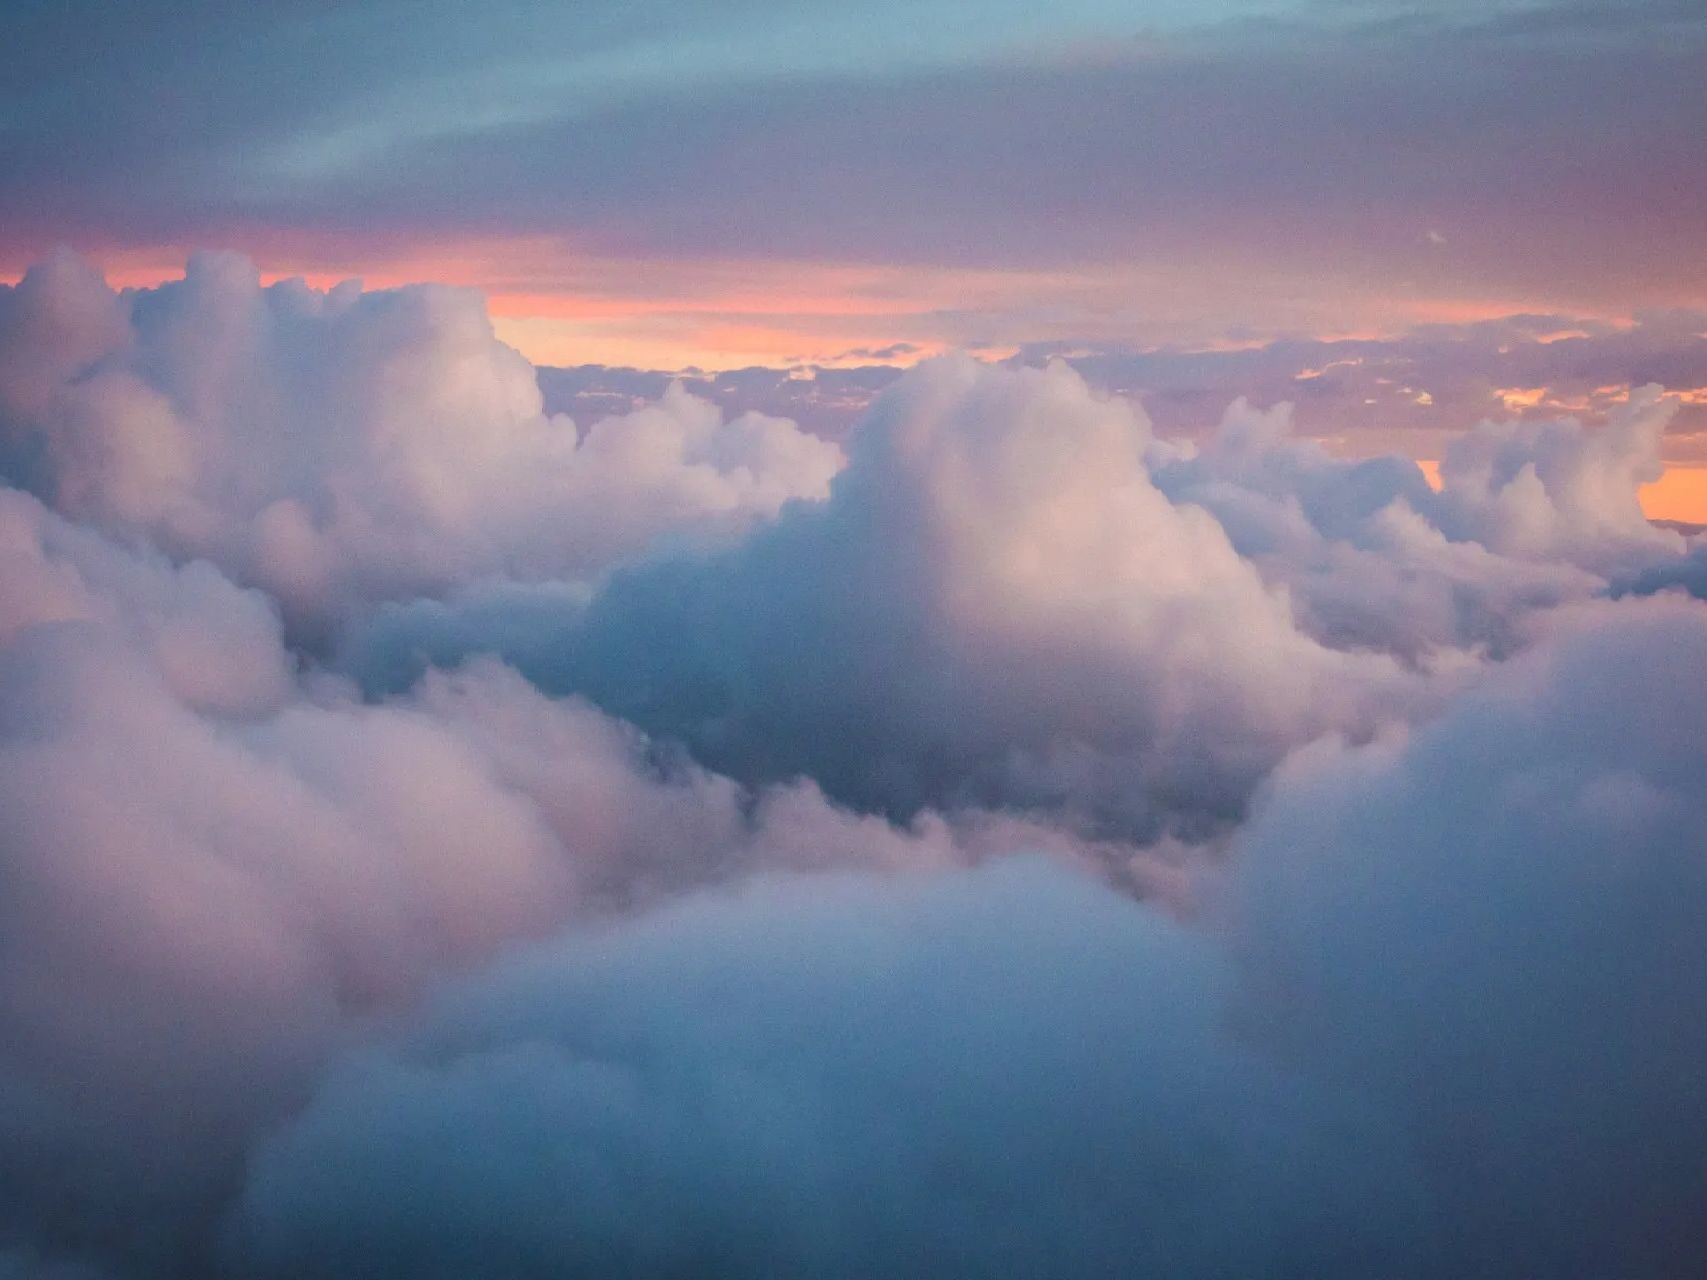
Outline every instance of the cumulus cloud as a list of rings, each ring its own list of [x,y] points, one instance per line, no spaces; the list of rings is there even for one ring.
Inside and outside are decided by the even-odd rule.
[[[1406,1274],[1405,1242],[1420,1209],[1380,1120],[1241,1049],[1224,1020],[1229,965],[1214,943],[1086,881],[1033,863],[896,886],[857,881],[767,884],[736,897],[711,898],[523,958],[443,998],[409,1040],[338,1067],[307,1110],[260,1152],[239,1206],[235,1236],[263,1275],[461,1276],[632,1275],[1252,1276]]]
[[[1638,498],[1639,485],[1660,478],[1660,439],[1677,406],[1656,385],[1635,390],[1602,430],[1590,431],[1572,418],[1544,424],[1487,423],[1453,443],[1441,462],[1445,527],[1496,551],[1531,557],[1552,557],[1610,573],[1682,548],[1682,539],[1674,532],[1654,526],[1644,517]]]
[[[1700,1148],[1707,1138],[1706,1023],[1698,1014],[1707,890],[1699,838],[1707,780],[1707,611],[1672,601],[1582,611],[1421,729],[1358,748],[1325,742],[1283,767],[1239,839],[1222,931],[1177,925],[1065,871],[1023,863],[915,882],[772,882],[550,944],[444,994],[404,1036],[335,1067],[311,1104],[256,1157],[231,1236],[265,1275],[456,1275],[476,1262],[497,1274],[870,1274],[873,1269],[963,1276],[1062,1275],[1685,1275],[1700,1254]]]
[[[477,1262],[495,1274],[870,1274],[873,1269],[951,1275],[1449,1275],[1685,1275],[1699,1256],[1706,1022],[1697,1014],[1707,882],[1699,841],[1707,736],[1707,611],[1676,601],[1588,609],[1414,733],[1355,748],[1326,742],[1283,767],[1240,838],[1222,930],[1179,926],[1068,872],[1023,862],[926,881],[772,882],[550,944],[451,990],[391,1044],[350,1055],[254,1161],[230,1238],[264,1275],[457,1275]]]
[[[1448,1226],[1441,1274],[1686,1275],[1703,1252],[1701,1147],[1707,1142],[1707,1090],[1700,1070],[1707,1034],[1698,994],[1707,975],[1707,868],[1700,834],[1707,819],[1707,611],[1682,600],[1591,610],[1556,641],[1522,657],[1415,735],[1349,750],[1331,744],[1303,754],[1282,770],[1260,815],[1241,836],[1242,944],[1266,1031],[1293,1062],[1379,1098],[1409,1126]]]
[[[346,659],[373,685],[408,683],[423,657],[445,663],[466,652],[500,651],[548,689],[577,690],[655,732],[681,738],[715,766],[753,781],[806,773],[848,802],[900,814],[953,801],[1073,808],[1087,824],[1142,836],[1174,828],[1197,838],[1237,819],[1251,788],[1289,750],[1328,730],[1360,735],[1429,703],[1452,670],[1519,648],[1527,615],[1602,592],[1613,568],[1671,557],[1683,541],[1643,519],[1636,497],[1674,404],[1651,389],[1634,396],[1608,425],[1483,423],[1449,453],[1438,493],[1408,459],[1339,460],[1290,435],[1290,410],[1235,404],[1204,449],[1159,439],[1132,401],[1096,394],[1067,366],[1005,370],[959,358],[930,362],[905,375],[874,405],[826,502],[794,508],[729,550],[630,567],[589,600],[505,587],[383,611]]]
[[[1707,599],[1707,545],[1696,538],[1687,554],[1677,557],[1665,557],[1618,577],[1613,584],[1614,595],[1649,595],[1668,590],[1678,590],[1700,599]]]
[[[1004,813],[923,816],[906,828],[832,807],[809,781],[754,794],[578,701],[549,701],[514,673],[490,664],[428,679],[406,697],[372,706],[325,672],[299,674],[266,602],[199,563],[181,569],[60,521],[23,494],[2,494],[0,581],[8,610],[0,634],[0,1067],[0,1239],[19,1232],[45,1246],[111,1252],[173,1270],[206,1252],[210,1219],[257,1128],[291,1109],[319,1061],[366,1019],[396,1014],[430,981],[569,922],[640,910],[692,888],[781,867],[915,869],[966,865],[1017,847],[1034,848],[1138,886],[1169,871],[1167,861]]]
[[[1242,398],[1234,403],[1204,447],[1161,459],[1153,468],[1156,482],[1174,501],[1199,504],[1215,514],[1234,544],[1273,583],[1289,590],[1303,628],[1335,647],[1368,647],[1416,659],[1451,648],[1509,653],[1519,641],[1523,620],[1535,612],[1599,593],[1619,566],[1669,561],[1683,544],[1679,535],[1648,523],[1638,504],[1638,486],[1659,472],[1658,441],[1676,406],[1652,387],[1639,390],[1603,427],[1589,429],[1573,418],[1539,423],[1484,422],[1455,441],[1441,468],[1441,488],[1436,492],[1416,465],[1403,457],[1339,460],[1314,442],[1294,438],[1290,403],[1259,411]]]
[[[278,705],[287,695],[294,663],[283,644],[277,605],[258,591],[240,589],[203,561],[177,566],[157,552],[120,546],[84,526],[60,518],[25,493],[0,488],[0,649],[40,624],[78,620],[98,622],[123,635],[125,646],[143,655],[181,700],[201,710],[237,712]]]
[[[782,421],[748,413],[726,423],[717,409],[676,389],[626,416],[588,426],[545,414],[533,366],[495,338],[478,294],[432,285],[365,294],[354,283],[323,293],[292,281],[262,289],[252,264],[236,255],[200,254],[179,282],[116,295],[79,260],[61,255],[0,294],[0,433],[8,477],[41,493],[59,510],[110,531],[147,537],[177,557],[204,557],[277,598],[294,624],[325,630],[329,617],[365,600],[424,595],[478,574],[587,579],[662,539],[725,536],[796,497],[818,496],[841,463],[841,450]]]
[[[1072,370],[934,360],[900,377],[840,446],[670,390],[583,430],[542,411],[535,371],[492,337],[476,299],[452,291],[261,288],[241,260],[204,257],[175,285],[117,295],[75,258],[58,257],[0,296],[0,1274],[4,1276],[863,1275],[1676,1275],[1699,1251],[1703,947],[1707,608],[1685,595],[1611,600],[1691,578],[1700,558],[1636,507],[1672,405],[1639,392],[1607,422],[1484,423],[1444,461],[1439,491],[1406,459],[1340,460],[1293,434],[1289,409],[1236,402],[1201,446],[1158,436],[1134,401],[1097,392]]]
[[[1096,395],[1067,367],[1001,371],[961,357],[923,365],[878,402],[826,504],[793,508],[734,549],[705,558],[676,558],[623,573],[543,644],[512,654],[537,682],[588,691],[605,706],[656,731],[681,736],[718,766],[755,779],[807,772],[839,797],[901,813],[948,800],[1082,801],[1093,814],[1143,829],[1174,809],[1209,817],[1234,813],[1244,790],[1291,745],[1329,727],[1357,727],[1404,696],[1400,673],[1385,657],[1329,651],[1296,629],[1285,598],[1267,587],[1206,510],[1170,504],[1145,467],[1153,436],[1136,405]],[[359,659],[370,667],[415,645],[454,646],[468,630],[459,616],[430,607],[388,614]]]

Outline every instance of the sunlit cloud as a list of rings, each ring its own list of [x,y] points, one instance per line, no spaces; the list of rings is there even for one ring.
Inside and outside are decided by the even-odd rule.
[[[1290,408],[1222,398],[1196,433],[1163,433],[1138,401],[1058,360],[1018,358],[698,375],[619,370],[606,412],[554,412],[563,379],[499,340],[472,288],[267,285],[253,262],[214,252],[164,284],[116,290],[74,254],[54,256],[0,296],[0,904],[0,1179],[0,1272],[116,1276],[464,1275],[471,1257],[520,1277],[647,1267],[862,1277],[880,1257],[898,1274],[1099,1276],[1150,1249],[1171,1275],[1299,1274],[1458,1274],[1465,1250],[1596,1256],[1609,1274],[1666,1277],[1696,1251],[1694,1200],[1664,1177],[1707,1131],[1694,1079],[1649,1046],[1707,1039],[1697,1009],[1706,606],[1692,599],[1701,556],[1639,505],[1685,403],[1655,384],[1628,391],[1591,423],[1529,407],[1458,430],[1436,468],[1311,440]],[[1638,354],[1681,375],[1696,357],[1692,319],[1612,326],[1525,317],[1382,339],[1080,355],[1086,370],[1310,387],[1368,374],[1399,397],[1512,358],[1593,373]],[[835,443],[781,416],[722,404],[740,391],[823,390],[851,419]],[[1624,1171],[1613,1214],[1600,1168],[1551,1173],[1553,1144],[1591,1118],[1592,1158]],[[1440,1048],[1442,1026],[1502,1066],[1494,1076]],[[1552,377],[1482,379],[1479,406],[1503,409],[1494,388],[1554,384]],[[708,274],[682,291],[771,288]],[[1572,981],[1586,936],[1600,982]]]

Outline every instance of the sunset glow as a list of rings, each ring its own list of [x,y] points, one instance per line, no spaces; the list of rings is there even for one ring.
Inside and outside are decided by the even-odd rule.
[[[1653,519],[1674,521],[1707,526],[1707,466],[1699,463],[1671,464],[1660,480],[1644,486],[1640,495],[1644,511]]]

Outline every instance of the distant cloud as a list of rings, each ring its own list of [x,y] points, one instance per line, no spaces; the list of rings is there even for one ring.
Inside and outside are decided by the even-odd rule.
[[[1572,316],[1517,315],[1465,324],[1423,326],[1391,338],[1285,338],[1231,349],[1147,348],[1089,341],[1025,345],[1008,363],[1032,365],[1063,358],[1095,385],[1138,398],[1161,432],[1203,436],[1227,403],[1240,395],[1260,404],[1291,402],[1298,431],[1330,439],[1354,454],[1394,450],[1437,459],[1453,437],[1485,419],[1578,417],[1590,423],[1603,423],[1634,387],[1651,382],[1679,395],[1665,456],[1687,460],[1702,455],[1707,432],[1707,312],[1675,311],[1640,315],[1628,325]],[[900,377],[900,370],[874,364],[856,368],[748,369],[689,377],[684,384],[733,415],[750,409],[788,417],[829,438],[840,439],[881,391]],[[579,415],[617,411],[661,392],[670,375],[595,366],[541,370],[541,383],[548,407]]]

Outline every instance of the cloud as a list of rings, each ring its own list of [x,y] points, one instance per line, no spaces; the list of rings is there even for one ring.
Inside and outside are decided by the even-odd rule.
[[[431,982],[564,925],[642,910],[694,888],[776,869],[924,869],[967,865],[1021,846],[1126,884],[1170,890],[1166,861],[1111,843],[1086,841],[1047,819],[996,813],[928,814],[905,828],[831,806],[809,781],[754,794],[577,700],[553,701],[495,663],[429,678],[408,695],[375,706],[286,648],[276,611],[202,562],[178,567],[53,516],[24,494],[0,495],[0,964],[0,1238],[181,1273],[211,1247],[211,1222],[258,1130],[294,1109],[320,1061],[368,1020],[399,1016]]]
[[[1212,943],[1084,880],[1026,862],[901,885],[842,880],[776,883],[706,900],[528,955],[444,996],[406,1040],[337,1067],[308,1108],[260,1152],[237,1212],[241,1256],[263,1275],[510,1276],[603,1274],[1089,1276],[1125,1270],[1181,1276],[1407,1273],[1399,1230],[1418,1210],[1378,1121],[1253,1057],[1230,1040],[1224,1014],[1228,967]]]
[[[0,862],[0,1275],[730,1274],[1403,1275],[1570,1272],[1665,1277],[1699,1254],[1700,985],[1707,608],[1685,596],[1605,598],[1691,574],[1697,555],[1638,511],[1672,404],[1641,390],[1602,423],[1522,420],[1479,425],[1444,462],[1438,492],[1402,457],[1345,461],[1294,435],[1289,410],[1236,402],[1201,445],[1157,435],[1139,407],[1071,370],[932,360],[896,379],[840,449],[775,418],[732,416],[669,386],[583,431],[543,412],[534,369],[492,338],[476,298],[450,290],[261,289],[240,259],[200,258],[181,283],[121,295],[65,256],[0,295]]]
[[[478,574],[589,579],[661,540],[726,537],[795,497],[820,495],[842,460],[840,450],[781,421],[749,413],[726,423],[715,408],[676,389],[620,419],[601,419],[583,431],[567,418],[544,415],[533,367],[495,339],[478,294],[430,286],[364,294],[353,283],[323,294],[293,281],[262,289],[250,262],[231,255],[197,255],[179,282],[118,295],[74,259],[56,259],[0,298],[0,418],[12,482],[34,487],[64,513],[118,534],[143,535],[180,559],[205,558],[277,598],[294,628],[324,634],[333,616],[368,600],[429,594]]]
[[[303,239],[440,245],[473,235],[538,235],[633,258],[962,263],[1067,269],[1079,288],[1138,258],[1193,299],[1230,277],[1212,326],[1221,333],[1260,314],[1269,328],[1297,328],[1298,296],[1310,294],[1308,328],[1333,324],[1351,278],[1417,312],[1435,299],[1519,298],[1538,308],[1604,309],[1701,301],[1701,22],[1682,5],[1586,6],[1560,1],[1491,11],[1374,5],[1148,6],[1140,16],[1099,3],[1048,12],[1012,5],[970,30],[950,14],[852,24],[825,5],[766,15],[749,5],[662,6],[648,23],[617,7],[515,4],[495,23],[436,8],[399,43],[378,15],[325,16],[301,5],[259,27],[245,15],[214,22],[136,4],[21,15],[13,23],[19,56],[1,110],[28,125],[10,134],[0,207],[18,256],[65,238],[120,244]],[[149,107],[132,114],[104,110],[114,96]],[[1447,247],[1422,241],[1427,226],[1448,236]],[[361,52],[386,44],[383,67]]]
[[[843,441],[868,410],[878,394],[901,376],[903,369],[890,365],[867,365],[842,368],[807,366],[801,369],[754,367],[711,374],[682,374],[678,380],[694,395],[716,404],[732,416],[749,410],[790,419],[825,439]],[[540,366],[538,379],[547,409],[574,415],[624,413],[638,403],[659,397],[676,375],[637,369],[589,365],[565,368]]]
[[[1673,589],[1678,589],[1698,599],[1707,599],[1707,549],[1696,539],[1688,555],[1665,559],[1642,567],[1618,578],[1613,585],[1613,594],[1643,596]]]
[[[1452,437],[1486,419],[1551,420],[1571,415],[1598,426],[1637,387],[1652,382],[1679,394],[1707,385],[1707,318],[1697,311],[1644,312],[1625,325],[1572,314],[1516,314],[1468,323],[1419,325],[1393,336],[1332,338],[1285,337],[1231,350],[1148,349],[1092,341],[1030,344],[1016,358],[1030,363],[1061,354],[1096,384],[1141,397],[1161,428],[1173,432],[1201,430],[1206,412],[1241,394],[1256,403],[1295,402],[1299,429],[1365,453],[1387,448],[1436,459]],[[1695,406],[1683,405],[1673,427],[1681,433],[1700,429],[1703,419]],[[1688,450],[1689,441],[1673,439],[1671,451]]]
[[[1549,421],[1571,416],[1595,427],[1604,423],[1634,388],[1653,382],[1680,396],[1664,451],[1669,459],[1697,453],[1707,416],[1695,393],[1707,386],[1707,317],[1698,311],[1642,312],[1625,325],[1578,315],[1514,315],[1459,324],[1425,324],[1383,337],[1311,338],[1292,336],[1200,350],[1183,344],[1144,347],[1087,332],[1065,340],[1023,342],[1010,362],[1029,366],[1064,359],[1093,385],[1140,400],[1161,434],[1203,437],[1226,405],[1240,396],[1257,405],[1291,402],[1298,432],[1329,440],[1346,452],[1368,456],[1386,449],[1437,460],[1454,437],[1485,420]],[[852,368],[748,369],[688,377],[687,388],[734,415],[749,409],[794,419],[816,433],[841,440],[882,390],[903,375],[899,368],[876,365]],[[620,412],[665,390],[670,375],[592,365],[540,371],[547,406],[577,415]]]
[[[1125,1267],[1174,1275],[1684,1274],[1700,1254],[1698,1159],[1707,1107],[1697,1068],[1707,1031],[1698,1013],[1707,876],[1701,863],[1707,613],[1687,600],[1596,606],[1556,621],[1552,638],[1492,673],[1433,723],[1359,748],[1326,741],[1282,767],[1234,845],[1226,912],[1212,928],[1176,924],[1066,871],[1024,861],[927,879],[770,881],[538,947],[440,995],[408,1029],[334,1066],[314,1099],[254,1160],[230,1239],[261,1274],[456,1275],[478,1262],[498,1274],[869,1274],[873,1269],[971,1276],[1100,1275]]]
[[[1573,420],[1547,424],[1487,424],[1452,444],[1441,463],[1445,527],[1497,551],[1533,557],[1549,556],[1610,572],[1681,549],[1678,535],[1648,523],[1638,500],[1638,486],[1660,478],[1660,439],[1677,406],[1655,385],[1636,390],[1602,430],[1590,433]]]
[[[407,684],[423,657],[446,664],[469,652],[499,651],[546,688],[579,691],[747,781],[810,775],[840,800],[901,815],[946,802],[1068,808],[1093,828],[1143,837],[1174,829],[1198,839],[1239,819],[1250,790],[1287,751],[1329,730],[1367,736],[1385,719],[1410,717],[1450,689],[1450,671],[1521,648],[1527,615],[1599,593],[1619,567],[1667,560],[1683,542],[1641,517],[1636,488],[1652,473],[1671,404],[1650,391],[1634,397],[1609,426],[1484,424],[1449,453],[1439,494],[1402,458],[1344,462],[1290,436],[1289,411],[1236,404],[1203,450],[1157,440],[1133,403],[1094,394],[1070,368],[997,369],[964,359],[925,363],[893,384],[851,442],[851,460],[825,503],[799,505],[728,550],[630,566],[587,600],[504,586],[381,611],[345,657],[373,688]]]
[[[1449,1229],[1439,1273],[1683,1275],[1702,1250],[1700,1148],[1707,1135],[1707,1093],[1697,1069],[1707,1038],[1697,993],[1707,974],[1707,870],[1700,841],[1707,749],[1707,611],[1681,600],[1593,609],[1412,735],[1354,749],[1325,744],[1284,767],[1235,851],[1242,879],[1242,948],[1265,1030],[1294,1063],[1378,1097],[1410,1127]]]
[[[1331,727],[1363,732],[1413,699],[1406,675],[1383,655],[1330,650],[1299,631],[1284,595],[1266,585],[1205,509],[1170,503],[1145,468],[1153,437],[1135,405],[1095,395],[1070,369],[1002,370],[961,358],[920,365],[883,398],[852,443],[852,460],[825,503],[796,506],[734,548],[706,557],[675,557],[620,573],[584,607],[535,610],[532,631],[493,597],[386,611],[350,661],[380,679],[423,649],[442,658],[482,643],[471,609],[489,621],[500,648],[544,687],[578,690],[654,732],[683,738],[713,765],[750,780],[809,774],[840,799],[898,814],[949,802],[1079,806],[1095,821],[1150,835],[1181,815],[1194,830],[1235,816],[1250,785],[1290,747]]]
[[[1674,563],[1684,541],[1645,519],[1637,496],[1641,485],[1659,473],[1659,440],[1677,405],[1652,386],[1634,392],[1605,425],[1591,430],[1572,418],[1548,422],[1483,422],[1453,442],[1440,469],[1440,490],[1431,487],[1415,464],[1393,456],[1347,461],[1293,436],[1291,404],[1260,412],[1242,399],[1233,404],[1206,445],[1157,462],[1154,480],[1173,501],[1200,505],[1214,514],[1236,547],[1273,584],[1286,588],[1303,628],[1335,648],[1373,648],[1418,660],[1455,648],[1505,654],[1522,645],[1524,620],[1541,610],[1597,594],[1630,566]]]
[[[80,620],[102,623],[124,636],[124,644],[141,653],[178,698],[199,710],[236,713],[276,707],[288,695],[294,663],[284,647],[277,607],[260,592],[240,589],[203,561],[177,566],[157,552],[121,547],[93,531],[53,514],[28,494],[0,488],[0,648],[42,624]]]

